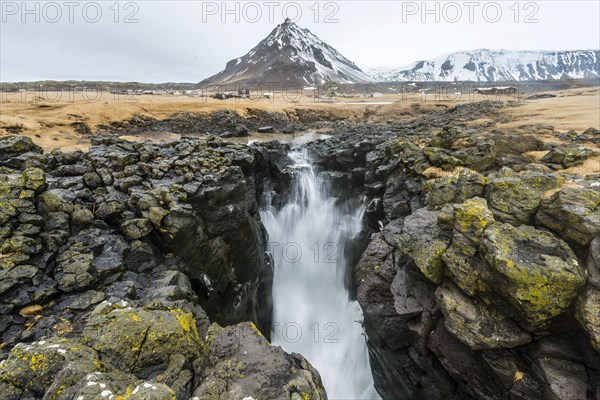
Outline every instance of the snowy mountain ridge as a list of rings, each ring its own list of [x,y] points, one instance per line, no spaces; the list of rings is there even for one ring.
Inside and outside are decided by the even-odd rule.
[[[383,67],[373,68],[368,71],[375,81],[467,81],[484,82],[523,81],[595,78],[600,77],[600,50],[536,51],[521,51],[478,49],[477,50],[459,51],[442,55],[428,61],[418,61],[404,67]]]
[[[259,84],[264,83],[282,85],[317,85],[331,82],[351,84],[368,82],[372,81],[371,77],[331,46],[321,40],[311,32],[286,19],[283,23],[279,25],[264,39],[244,56],[229,61],[224,70],[213,76],[204,80],[199,84]]]

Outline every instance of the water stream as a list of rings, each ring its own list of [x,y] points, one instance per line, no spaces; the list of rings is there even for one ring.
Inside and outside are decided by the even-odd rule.
[[[371,400],[380,399],[374,388],[365,338],[362,326],[362,312],[358,303],[350,300],[348,291],[344,282],[348,267],[344,254],[344,245],[361,231],[361,222],[364,208],[360,207],[350,212],[345,212],[335,205],[335,199],[329,196],[326,185],[318,179],[305,151],[296,149],[289,154],[294,161],[295,177],[289,201],[281,210],[274,210],[268,202],[261,216],[269,235],[269,246],[275,262],[275,270],[273,286],[274,322],[272,342],[287,351],[301,353],[319,371],[330,400]]]

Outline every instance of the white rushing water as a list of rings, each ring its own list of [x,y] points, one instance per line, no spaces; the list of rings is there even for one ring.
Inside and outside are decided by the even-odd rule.
[[[362,326],[362,311],[358,303],[350,300],[344,276],[348,267],[344,255],[344,245],[361,231],[362,207],[351,213],[344,213],[335,204],[335,199],[328,196],[327,189],[316,176],[305,151],[295,150],[289,156],[294,160],[295,178],[289,202],[279,211],[273,209],[269,204],[261,216],[269,235],[269,246],[275,262],[275,269],[273,286],[274,322],[272,341],[288,352],[301,353],[319,371],[330,400],[371,400],[380,399],[374,388],[365,338]]]

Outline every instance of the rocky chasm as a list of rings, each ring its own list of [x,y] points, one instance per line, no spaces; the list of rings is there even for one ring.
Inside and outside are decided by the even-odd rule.
[[[43,152],[30,139],[12,135],[0,139],[0,333],[0,391],[6,399],[294,399],[327,399],[321,374],[302,354],[286,352],[272,343],[274,261],[266,246],[269,239],[260,211],[267,191],[277,211],[289,203],[294,174],[289,145],[273,142],[240,146],[210,135],[161,144],[128,142],[111,136],[94,137],[89,152]],[[556,133],[561,142],[542,142],[535,132],[554,129],[547,126],[498,129],[491,124],[472,124],[476,118],[502,119],[504,103],[484,102],[462,105],[387,124],[328,122],[332,137],[303,145],[317,176],[330,187],[329,195],[339,208],[364,206],[361,229],[345,246],[345,287],[362,308],[373,384],[382,399],[509,399],[594,400],[600,396],[600,188],[598,175],[570,171],[598,157],[599,131]],[[533,152],[545,154],[535,162],[524,155]]]

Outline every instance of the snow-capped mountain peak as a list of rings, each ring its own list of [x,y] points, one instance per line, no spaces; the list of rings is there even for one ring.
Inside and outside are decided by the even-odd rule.
[[[418,61],[404,67],[396,68],[374,68],[369,71],[376,81],[456,81],[494,82],[505,81],[524,81],[570,79],[595,78],[600,77],[600,50],[544,51],[522,51],[478,49],[477,50],[459,51],[439,56],[431,60]]]
[[[342,55],[335,49],[321,40],[307,29],[302,28],[287,18],[283,23],[279,24],[270,34],[244,56],[232,60],[227,63],[225,70],[201,82],[201,84],[230,84],[234,83],[247,84],[273,84],[281,87],[290,85],[299,86],[321,84],[328,82],[349,83],[359,83],[371,81],[371,77]]]

